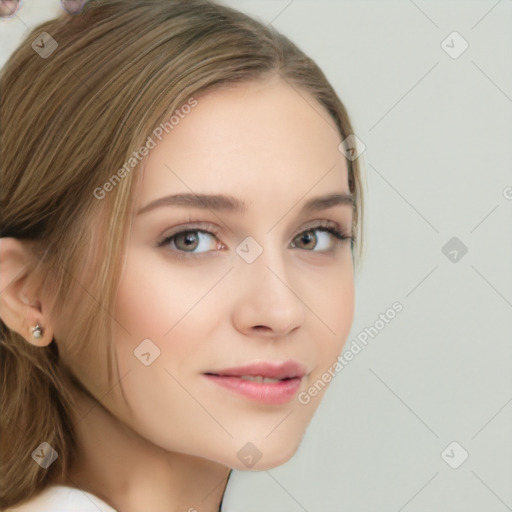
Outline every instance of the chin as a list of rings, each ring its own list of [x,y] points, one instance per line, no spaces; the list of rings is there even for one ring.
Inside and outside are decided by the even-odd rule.
[[[295,454],[296,450],[294,450],[290,453],[285,454],[281,453],[272,454],[263,456],[260,460],[253,465],[246,464],[241,462],[237,459],[229,466],[233,469],[241,471],[263,471],[272,469],[280,466],[292,459],[294,454]]]
[[[260,471],[272,469],[282,465],[290,460],[296,453],[300,444],[301,436],[294,439],[292,434],[286,440],[282,437],[278,437],[270,443],[270,438],[263,437],[259,442],[246,442],[242,447],[237,446],[236,451],[236,457],[232,458],[227,464],[231,468],[242,471]]]

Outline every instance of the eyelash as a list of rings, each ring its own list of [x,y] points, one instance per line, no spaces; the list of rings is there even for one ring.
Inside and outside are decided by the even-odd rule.
[[[355,237],[351,236],[340,230],[331,223],[325,221],[314,225],[294,235],[294,239],[303,234],[312,231],[320,231],[330,233],[336,240],[336,248],[342,243],[348,240],[351,242],[351,248],[353,248],[355,241]],[[204,233],[209,234],[218,239],[220,234],[218,229],[213,226],[201,224],[187,226],[186,229],[180,228],[180,230],[164,236],[157,244],[157,247],[164,248],[171,243],[176,236],[186,233]],[[177,249],[169,249],[173,254],[174,257],[181,259],[198,258],[203,256],[211,251],[207,251],[200,253],[195,253],[184,251]],[[303,249],[309,252],[321,252],[319,253],[333,252],[333,250],[327,251],[318,251]]]

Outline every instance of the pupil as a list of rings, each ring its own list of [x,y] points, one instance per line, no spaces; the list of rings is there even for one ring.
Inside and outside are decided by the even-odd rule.
[[[302,238],[303,238],[303,242],[307,245],[314,241],[314,236],[313,236],[310,234],[311,232],[307,233],[305,233]]]
[[[194,232],[189,232],[182,235],[181,234],[181,239],[185,248],[196,248],[194,247],[198,244],[197,237]],[[180,241],[180,238],[176,239]]]

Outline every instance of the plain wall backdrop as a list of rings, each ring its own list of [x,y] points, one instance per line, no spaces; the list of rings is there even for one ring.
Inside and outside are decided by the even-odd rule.
[[[227,512],[405,511],[410,512],[503,512],[512,508],[512,65],[512,0],[231,0],[224,2],[275,26],[318,62],[337,91],[352,117],[355,133],[366,147],[362,154],[367,182],[366,236],[367,250],[362,270],[357,279],[355,320],[345,351],[366,334],[367,341],[334,379],[294,458],[281,467],[261,472],[234,472],[224,508]],[[33,26],[60,13],[58,0],[24,0],[16,16],[0,21],[0,66]],[[404,307],[383,327],[376,321],[397,301]]]

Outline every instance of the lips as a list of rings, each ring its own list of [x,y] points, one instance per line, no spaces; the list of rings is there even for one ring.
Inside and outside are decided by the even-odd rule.
[[[293,360],[282,362],[259,362],[248,365],[204,373],[205,377],[211,381],[231,391],[257,402],[269,404],[283,404],[289,402],[297,392],[306,373],[306,367]]]
[[[302,365],[292,360],[279,363],[273,362],[264,362],[254,363],[249,365],[237,367],[211,372],[207,372],[207,374],[220,376],[243,377],[260,377],[268,379],[281,379],[302,378],[306,373],[306,368]]]

